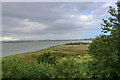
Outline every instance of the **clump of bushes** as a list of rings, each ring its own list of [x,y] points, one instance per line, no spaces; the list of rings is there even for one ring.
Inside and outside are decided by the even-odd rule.
[[[86,67],[87,65],[82,64],[78,63],[75,61],[73,60],[75,59],[66,59],[68,60],[63,60],[58,62],[55,66],[52,66],[47,63],[41,62],[39,65],[39,63],[34,61],[34,62],[27,63],[22,61],[17,61],[13,63],[11,61],[3,62],[5,63],[1,66],[3,67],[2,74],[2,78],[15,78],[19,79],[26,78],[37,79],[35,78],[40,79],[44,79],[48,78],[53,79],[60,78],[58,79],[67,78],[71,79],[74,78],[87,78],[87,74],[86,76],[87,73],[83,70],[87,70]]]
[[[96,37],[92,42],[89,47],[89,54],[90,54],[95,58],[94,62],[91,62],[90,71],[91,69],[91,74],[93,78],[111,78],[115,79],[116,78],[120,78],[120,63],[119,65],[120,61],[119,62],[120,58],[120,23],[119,25],[120,21],[120,15],[119,10],[120,6],[120,2],[119,0],[116,4],[118,8],[115,9],[115,8],[110,7],[109,11],[108,12],[110,13],[111,17],[110,16],[107,20],[103,19],[104,24],[102,24],[102,32],[104,32],[104,34],[99,36],[100,37]],[[110,35],[106,35],[107,32]]]
[[[57,60],[57,57],[53,56],[52,56],[50,52],[42,54],[37,58],[37,60],[40,64],[41,62],[44,63],[55,64]]]
[[[86,67],[87,69],[87,64],[85,67],[84,64],[77,63],[74,59],[66,59],[68,60],[64,60],[61,62],[57,63],[56,67],[55,65],[56,71],[57,71],[59,75],[58,78],[66,78],[70,79],[77,78],[88,78],[87,72],[86,73],[85,68],[87,70]]]
[[[106,57],[107,59],[109,55],[110,56],[113,52],[114,54],[114,50],[111,45],[112,45],[111,42],[110,38],[111,37],[107,36],[103,35],[105,36],[96,37],[89,46],[89,54],[91,54],[95,59],[100,60],[101,60]]]
[[[118,58],[117,54],[117,50],[116,48],[111,45],[113,45],[112,41],[109,36],[107,36],[103,35],[105,36],[95,37],[97,38],[93,40],[89,47],[89,54],[93,56],[95,60],[92,62],[91,61],[90,68],[91,74],[93,78],[113,78],[118,77],[118,73],[119,73],[117,69],[116,68],[117,64],[118,65],[117,57]]]
[[[57,60],[60,59],[66,56],[71,55],[73,54],[70,54],[62,52],[47,52],[49,53],[44,53],[40,55],[39,54],[39,58],[38,56],[37,59],[38,63],[42,63],[40,62],[44,63],[55,64],[59,61]]]
[[[74,43],[67,43],[64,45],[86,45],[90,43],[79,42],[76,42]]]
[[[23,62],[16,62],[12,63],[9,61],[5,63],[1,66],[3,67],[2,70],[3,68],[2,73],[2,78],[14,78],[18,79],[21,78],[19,79],[26,78],[30,78],[34,79],[38,78],[42,79],[51,78],[55,78],[57,75],[56,69],[55,68],[48,65],[44,63],[39,64],[36,62],[27,63]]]

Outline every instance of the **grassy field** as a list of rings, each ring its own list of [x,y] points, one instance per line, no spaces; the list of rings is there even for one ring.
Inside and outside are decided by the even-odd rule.
[[[77,42],[77,45],[76,43],[72,44],[66,44],[55,46],[45,49],[40,50],[40,51],[24,53],[20,54],[13,55],[5,57],[2,59],[3,69],[2,74],[3,72],[3,78],[10,78],[8,77],[17,78],[23,78],[27,77],[25,72],[29,72],[25,67],[26,66],[28,67],[28,64],[30,68],[31,66],[31,71],[34,71],[30,74],[34,77],[31,78],[35,78],[36,75],[34,74],[34,75],[32,74],[34,73],[36,73],[33,67],[35,67],[37,65],[42,66],[40,65],[48,66],[48,68],[55,69],[54,71],[53,69],[54,74],[51,74],[55,76],[53,77],[61,78],[71,78],[69,77],[76,78],[87,78],[91,76],[87,74],[87,68],[88,62],[93,60],[93,59],[88,53],[88,49],[89,43],[87,44]],[[21,75],[22,72],[21,71],[18,73],[14,72],[18,69],[16,68],[24,69],[23,72],[25,76],[23,77],[16,75],[17,74]],[[46,60],[46,62],[44,62],[38,63],[38,57],[40,61],[42,58]],[[51,73],[47,72],[44,74],[49,78],[54,78],[52,77],[53,76],[47,75]],[[54,59],[55,63],[53,64],[49,63],[49,61],[53,61]],[[43,74],[41,74],[43,71],[40,73],[43,77]],[[10,73],[13,74],[15,75],[10,75]],[[42,78],[41,77],[41,76],[37,76],[38,77]],[[43,56],[44,57],[39,57],[42,56],[43,53]],[[49,56],[46,54],[50,54]],[[48,56],[46,58],[44,56]],[[45,60],[41,60],[43,61],[45,61]],[[36,69],[38,68],[39,70],[38,66]],[[27,65],[25,65],[26,63]],[[29,75],[28,77],[30,77]],[[48,64],[47,62],[48,61]],[[23,66],[24,65],[24,68]]]

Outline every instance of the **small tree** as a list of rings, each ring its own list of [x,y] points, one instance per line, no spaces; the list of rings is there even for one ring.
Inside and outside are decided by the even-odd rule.
[[[116,4],[117,6],[117,10],[114,8],[110,7],[109,11],[108,11],[111,15],[113,17],[108,18],[108,20],[104,20],[103,18],[104,24],[101,25],[103,26],[102,29],[104,33],[110,32],[110,37],[111,43],[110,43],[113,50],[114,48],[114,54],[116,54],[116,58],[117,62],[116,64],[116,68],[119,69],[120,72],[120,64],[119,66],[120,60],[119,62],[120,58],[120,2],[119,0]]]
[[[118,45],[116,45],[120,53],[120,1],[116,3],[118,8],[117,7],[117,11],[116,9],[111,7],[111,5],[109,10],[110,11],[108,11],[112,17],[108,18],[108,20],[103,19],[104,24],[101,25],[103,26],[102,29],[104,31],[101,31],[105,33],[110,32],[110,38],[114,41],[116,41],[114,42]]]
[[[97,74],[92,77],[112,78],[120,77],[120,72],[119,74],[120,68],[120,63],[119,65],[120,61],[120,2],[115,3],[117,4],[117,9],[110,7],[109,11],[108,12],[110,13],[111,17],[107,19],[108,20],[103,19],[104,24],[102,24],[103,28],[102,26],[102,32],[106,33],[110,32],[110,35],[106,35],[104,34],[99,36],[101,37],[95,37],[97,38],[93,40],[89,47],[89,53],[95,58],[96,62],[90,67],[92,67],[91,70],[95,73]]]

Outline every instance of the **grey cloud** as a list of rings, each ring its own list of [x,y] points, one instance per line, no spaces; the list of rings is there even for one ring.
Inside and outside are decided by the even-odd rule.
[[[48,22],[46,21],[50,22],[60,18],[65,18],[66,15],[71,14],[83,14],[87,12],[88,11],[90,11],[98,9],[98,7],[103,3],[40,3],[42,2],[38,3],[27,3],[23,2],[25,3],[3,3],[3,16],[15,17],[24,19],[27,18],[28,18],[33,21],[46,22],[44,21]]]
[[[6,3],[3,3],[2,9],[3,17],[3,36],[6,36],[17,37],[21,39],[25,39],[25,37],[31,36],[31,39],[41,39],[41,38],[45,39],[48,37],[53,39],[57,39],[57,35],[62,35],[62,38],[66,38],[65,34],[66,36],[67,34],[67,38],[71,38],[71,34],[75,34],[79,36],[82,35],[80,36],[86,35],[83,33],[88,33],[92,31],[94,32],[94,31],[96,32],[100,27],[101,21],[100,21],[105,13],[107,9],[101,7],[106,3],[95,3],[91,2],[85,3],[80,2],[80,3],[60,3],[62,2],[57,3],[53,2],[54,3],[49,3],[37,2],[39,3],[33,2],[17,2],[19,3],[13,2],[15,3],[10,2]],[[91,19],[87,18],[89,19],[85,21],[84,20],[80,20],[79,17],[83,15],[85,16],[90,15],[92,15],[93,18]],[[88,14],[88,12],[90,12],[93,14]],[[51,34],[51,37],[48,35]],[[71,16],[72,15],[74,16]],[[78,34],[79,33],[81,34]],[[74,36],[73,37],[74,39]]]

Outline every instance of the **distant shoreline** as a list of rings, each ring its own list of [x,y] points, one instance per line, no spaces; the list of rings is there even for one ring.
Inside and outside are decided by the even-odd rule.
[[[0,43],[15,43],[18,42],[16,43],[29,42],[40,42],[53,41],[76,41],[89,40],[94,40],[92,39],[72,39],[70,40],[25,40],[13,41],[0,41]]]

